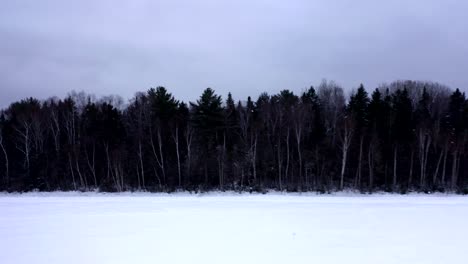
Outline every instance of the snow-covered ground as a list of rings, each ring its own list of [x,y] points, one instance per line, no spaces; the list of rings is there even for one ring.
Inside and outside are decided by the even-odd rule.
[[[370,196],[352,195],[334,195],[318,196],[313,194],[303,195],[273,194],[263,195],[211,194],[202,196],[185,194],[168,195],[130,194],[113,195],[91,194],[53,194],[0,195],[0,263],[6,264],[25,263],[31,264],[72,263],[261,263],[343,263],[347,264],[360,263],[466,263],[468,244],[468,197],[437,195],[374,195]]]

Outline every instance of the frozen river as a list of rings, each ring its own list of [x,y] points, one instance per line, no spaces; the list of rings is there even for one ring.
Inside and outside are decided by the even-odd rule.
[[[400,263],[465,263],[468,249],[468,197],[459,196],[389,195],[358,196],[352,195],[335,195],[329,196],[282,194],[257,195],[219,194],[198,195],[180,194],[173,195],[129,194],[115,195],[50,193],[52,194],[0,195],[0,263],[8,264],[25,263],[43,264],[60,263],[261,263]]]

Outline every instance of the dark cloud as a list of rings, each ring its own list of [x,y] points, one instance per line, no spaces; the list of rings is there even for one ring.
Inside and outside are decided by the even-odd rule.
[[[162,84],[182,100],[195,100],[204,88],[211,87],[225,96],[229,90],[239,99],[265,91],[273,93],[283,89],[291,89],[298,92],[312,84],[317,84],[324,78],[335,80],[346,88],[356,87],[361,82],[370,88],[397,79],[417,79],[439,81],[453,87],[467,88],[468,82],[464,70],[468,69],[468,28],[464,17],[468,3],[454,0],[374,1],[369,0],[265,1],[211,1],[207,0],[195,1],[112,1],[4,0],[0,5],[0,106],[5,106],[12,101],[28,96],[43,98],[54,95],[63,96],[71,90],[82,90],[100,95],[117,93],[129,99],[135,92]]]

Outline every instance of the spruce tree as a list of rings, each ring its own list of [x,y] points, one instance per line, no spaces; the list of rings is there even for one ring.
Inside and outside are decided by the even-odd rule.
[[[224,127],[224,120],[221,96],[215,94],[214,90],[208,87],[199,98],[196,103],[191,103],[193,110],[193,116],[192,121],[197,135],[198,141],[200,144],[200,157],[203,165],[204,185],[214,184],[212,169],[217,167],[216,162],[216,150],[220,144],[222,136],[222,131]]]

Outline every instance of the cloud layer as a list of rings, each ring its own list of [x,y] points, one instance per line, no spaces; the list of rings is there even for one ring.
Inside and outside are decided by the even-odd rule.
[[[291,89],[298,92],[311,85],[317,84],[324,78],[335,80],[349,90],[363,82],[368,89],[396,79],[418,79],[442,82],[454,88],[467,89],[468,49],[468,29],[465,18],[468,2],[455,0],[373,1],[369,0],[259,1],[172,0],[164,1],[113,1],[5,0],[0,5],[0,105],[5,106],[11,102],[28,96],[43,98],[55,95],[63,96],[72,90],[85,91],[99,95],[116,94],[129,98],[137,91],[160,85],[165,86],[177,97],[186,101],[196,99],[205,87],[211,87],[224,96],[230,90],[236,99],[243,99],[249,95],[255,96],[264,91],[275,93],[282,89]]]

